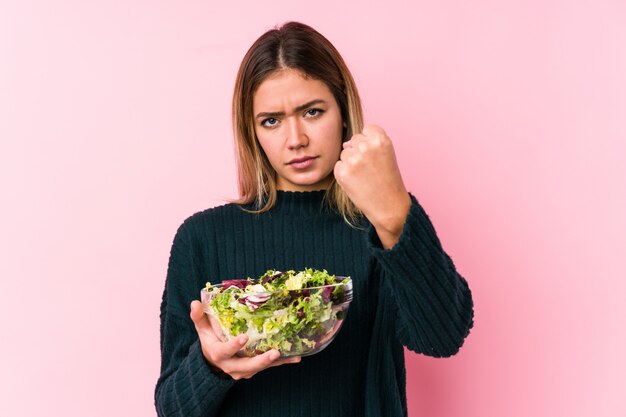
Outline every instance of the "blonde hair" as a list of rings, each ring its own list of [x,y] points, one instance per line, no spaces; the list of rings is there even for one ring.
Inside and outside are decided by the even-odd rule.
[[[242,60],[236,79],[232,104],[232,115],[238,173],[238,180],[240,199],[234,202],[242,205],[253,204],[254,210],[247,210],[254,213],[262,213],[271,209],[277,200],[276,173],[260,145],[255,133],[253,111],[253,95],[263,81],[277,71],[288,69],[298,70],[307,77],[324,82],[332,93],[340,108],[342,119],[345,124],[342,141],[350,140],[354,132],[361,132],[363,127],[363,117],[361,103],[355,82],[342,57],[333,45],[321,34],[309,26],[298,22],[289,22],[266,32],[254,42]],[[324,198],[327,204],[338,211],[351,226],[361,217],[361,213],[333,178]]]

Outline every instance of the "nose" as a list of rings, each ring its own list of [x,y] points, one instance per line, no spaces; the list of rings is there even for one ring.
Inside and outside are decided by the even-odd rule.
[[[286,142],[288,149],[298,149],[304,147],[308,145],[309,140],[304,127],[301,121],[297,118],[290,118],[288,125]]]

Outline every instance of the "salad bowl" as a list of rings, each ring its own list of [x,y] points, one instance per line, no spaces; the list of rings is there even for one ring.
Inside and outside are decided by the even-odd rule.
[[[240,356],[252,357],[272,349],[277,349],[283,357],[312,355],[321,351],[330,344],[340,329],[347,314],[352,297],[352,282],[350,278],[331,275],[324,270],[306,269],[300,272],[290,271],[285,272],[270,270],[256,280],[248,279],[225,280],[215,285],[208,283],[201,293],[201,299],[204,311],[210,318],[215,331],[221,334],[226,341],[242,334],[248,335],[248,341],[239,353]]]

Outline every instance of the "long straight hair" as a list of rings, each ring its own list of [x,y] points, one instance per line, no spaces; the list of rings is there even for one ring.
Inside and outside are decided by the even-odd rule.
[[[232,102],[232,117],[238,173],[239,198],[236,202],[242,205],[253,204],[254,209],[249,211],[256,213],[266,212],[274,206],[277,196],[276,173],[260,145],[255,133],[253,111],[253,96],[262,82],[277,71],[288,69],[298,70],[307,77],[324,82],[332,93],[340,108],[342,120],[345,124],[342,141],[350,140],[354,132],[361,132],[363,127],[363,118],[361,102],[354,80],[342,57],[333,45],[321,34],[309,26],[299,22],[288,22],[283,25],[270,30],[257,39],[247,52],[242,61],[237,75]],[[361,213],[333,178],[332,183],[326,191],[325,202],[338,211],[349,224],[353,225],[360,217]]]

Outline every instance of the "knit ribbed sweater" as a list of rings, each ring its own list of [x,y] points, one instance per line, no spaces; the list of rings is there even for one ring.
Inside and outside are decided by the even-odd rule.
[[[467,282],[457,272],[451,260],[444,251],[428,217],[414,196],[399,242],[391,250],[383,248],[374,228],[364,218],[359,228],[349,226],[339,214],[323,205],[324,191],[302,192],[279,191],[276,205],[265,214],[250,214],[235,204],[227,204],[197,213],[185,220],[176,233],[171,250],[161,308],[161,373],[155,389],[155,404],[159,416],[199,417],[220,416],[263,417],[402,416],[407,414],[405,372],[403,345],[416,352],[435,357],[446,357],[458,352],[473,323],[473,301]],[[269,270],[301,270],[305,268],[326,269],[330,274],[352,277],[354,298],[342,327],[333,342],[320,353],[302,358],[300,363],[268,368],[247,379],[238,380],[224,379],[213,372],[202,354],[197,334],[189,315],[190,302],[197,299],[206,282],[217,283],[224,279],[257,277]]]

